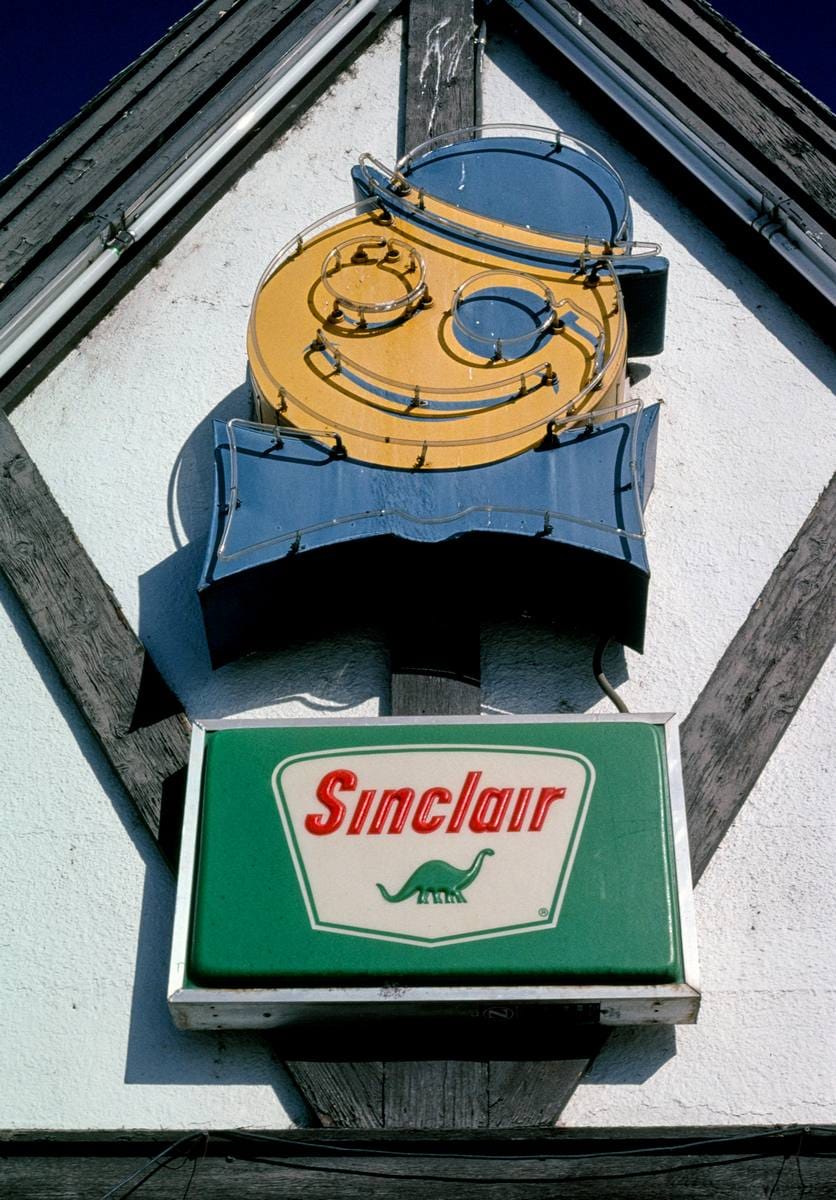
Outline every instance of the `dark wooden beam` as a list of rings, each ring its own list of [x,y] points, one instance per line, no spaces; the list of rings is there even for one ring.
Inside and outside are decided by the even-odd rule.
[[[438,0],[410,0],[408,12],[406,70],[406,98],[403,107],[403,152],[414,148],[431,137],[476,123],[479,111],[478,92],[476,31],[473,0],[458,0],[453,4]]]
[[[379,1061],[357,1062],[352,1063],[335,1061],[329,1062],[284,1059],[284,1064],[322,1126],[355,1129],[380,1129],[384,1128],[383,1109],[383,1086],[384,1064]]]
[[[165,1200],[178,1200],[189,1192],[205,1200],[279,1195],[288,1200],[421,1200],[429,1196],[456,1200],[463,1195],[499,1200],[559,1195],[562,1200],[588,1200],[590,1196],[643,1197],[652,1200],[761,1200],[766,1196],[784,1200],[804,1194],[823,1200],[836,1195],[836,1140],[831,1127],[815,1131],[796,1129],[755,1131],[683,1129],[612,1131],[527,1131],[506,1136],[476,1133],[430,1137],[377,1134],[365,1139],[342,1135],[338,1141],[327,1131],[265,1135],[195,1133],[166,1142],[158,1136],[141,1140],[128,1133],[126,1140],[13,1142],[5,1144],[2,1166],[4,1193],[22,1200],[43,1200],[107,1194],[117,1200],[136,1193]]]
[[[126,110],[136,107],[154,86],[195,48],[201,45],[230,15],[211,0],[203,0],[145,52],[122,70],[94,97],[0,181],[0,223],[8,221],[38,190],[65,170],[71,175],[79,173],[80,164],[74,171],[71,164],[90,147],[108,125],[120,119]]]
[[[314,1062],[295,1060],[286,1064],[311,1107],[325,1124],[394,1128],[479,1128],[489,1124],[488,1063],[456,1061]],[[472,0],[450,5],[437,0],[410,0],[408,12],[406,67],[402,107],[403,148],[411,148],[439,133],[475,124],[478,112],[474,7]],[[399,716],[474,714],[480,712],[479,622],[470,615],[455,619],[414,622],[407,619],[389,631],[391,677],[390,712]]]
[[[764,769],[832,649],[836,636],[836,481],[835,475],[779,562],[749,614],[722,657],[681,728],[682,759],[694,880],[698,881]]]
[[[170,858],[176,850],[179,794],[178,785],[188,757],[189,727],[171,693],[165,687],[115,599],[86,552],[5,415],[0,412],[0,565],[59,672],[154,839],[162,838]],[[163,798],[170,802],[170,812],[163,812]]]
[[[431,620],[412,620],[405,614],[400,624],[392,626],[388,633],[390,656],[390,710],[393,715],[412,716],[440,716],[478,714],[481,708],[480,622],[471,612],[434,615]]]

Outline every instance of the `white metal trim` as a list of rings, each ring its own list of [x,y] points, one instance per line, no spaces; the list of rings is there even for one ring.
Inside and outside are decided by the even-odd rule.
[[[431,725],[544,724],[596,723],[642,723],[664,725],[676,717],[671,712],[646,714],[613,712],[584,714],[499,714],[421,717],[291,718],[284,719],[264,718],[195,719],[193,723],[208,732],[233,728],[335,727],[422,726]]]
[[[194,724],[192,730],[182,828],[169,977],[169,995],[173,994],[184,987],[190,923],[202,783],[203,764],[205,752],[205,731],[200,725]]]
[[[686,807],[683,781],[678,723],[672,718],[664,723],[668,778],[674,842],[674,859],[677,881],[684,977],[687,984],[699,993],[698,946]]]

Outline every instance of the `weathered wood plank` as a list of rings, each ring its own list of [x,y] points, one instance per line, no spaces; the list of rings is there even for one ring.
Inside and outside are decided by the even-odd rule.
[[[475,29],[473,0],[459,0],[454,4],[446,4],[438,0],[409,0],[406,72],[406,98],[403,110],[403,151],[408,150],[441,133],[473,125],[477,118],[477,94]]]
[[[143,727],[137,728],[142,678],[156,673],[113,596],[84,549],[5,415],[0,414],[0,567],[9,580],[61,676],[153,836],[160,836],[162,794],[184,768],[188,757],[189,726],[182,714],[170,715],[174,697],[167,695],[164,713],[145,712]]]
[[[381,1129],[384,1125],[383,1096],[383,1064],[379,1062],[323,1062],[286,1060],[284,1064],[322,1125],[349,1128]]]
[[[737,1125],[589,1126],[503,1130],[391,1131],[284,1128],[254,1132],[210,1132],[210,1149],[233,1140],[267,1142],[326,1151],[338,1147],[347,1152],[372,1147],[386,1147],[392,1152],[419,1150],[429,1155],[439,1151],[464,1149],[485,1154],[507,1154],[508,1147],[524,1157],[594,1150],[618,1153],[653,1147],[660,1153],[684,1149],[684,1144],[699,1140],[702,1153],[726,1152],[730,1144],[743,1150],[775,1150],[779,1144],[796,1146],[799,1134],[803,1134],[802,1153],[811,1154],[836,1151],[836,1124],[831,1122],[813,1127],[772,1123]],[[0,1152],[18,1155],[120,1153],[152,1156],[184,1137],[182,1129],[128,1129],[64,1130],[0,1129]]]
[[[390,712],[402,715],[420,716],[431,715],[441,716],[479,714],[481,707],[481,690],[479,686],[462,680],[448,678],[441,680],[437,677],[418,673],[406,674],[394,672],[391,677],[390,690]]]
[[[586,1200],[590,1197],[630,1197],[735,1200],[788,1200],[803,1194],[825,1200],[836,1196],[836,1168],[830,1138],[798,1131],[768,1140],[736,1141],[688,1150],[670,1135],[660,1146],[642,1139],[589,1141],[572,1137],[529,1143],[466,1140],[379,1144],[335,1147],[294,1146],[283,1140],[198,1135],[190,1142],[169,1149],[157,1142],[126,1147],[122,1154],[112,1145],[9,1147],[1,1166],[5,1193],[26,1200],[42,1200],[110,1193],[122,1198],[140,1186],[143,1196],[178,1199],[191,1190],[203,1200],[276,1194],[290,1200],[373,1198],[379,1200],[419,1200],[476,1195],[495,1200],[560,1194],[561,1200]]]
[[[481,704],[480,677],[480,623],[473,614],[464,613],[425,621],[405,621],[389,630],[391,686],[390,691],[390,711],[396,715],[406,716],[479,714]]]
[[[489,1125],[496,1129],[550,1127],[555,1124],[582,1077],[604,1041],[607,1033],[606,1029],[594,1029],[578,1039],[577,1057],[546,1061],[508,1062],[489,1062]]]
[[[652,6],[645,0],[606,0],[607,18],[618,26],[619,40],[626,35],[640,60],[654,62],[661,83],[671,89],[693,112],[699,114],[733,144],[752,156],[765,173],[779,172],[783,188],[805,206],[813,199],[820,219],[831,220],[836,209],[836,166],[833,134],[823,146],[796,114],[777,103],[772,89],[754,86],[750,76],[744,83],[717,46],[706,47],[696,42],[691,28],[673,23],[668,5]]]
[[[227,19],[208,30],[195,46],[186,49],[175,65],[151,83],[137,104],[124,110],[122,116],[110,118],[100,136],[64,164],[58,175],[47,181],[30,196],[27,203],[5,222],[0,243],[0,278],[5,289],[43,257],[57,234],[89,211],[94,211],[103,197],[142,160],[220,90],[247,59],[275,34],[283,21],[304,5],[298,0],[247,0],[231,7]]]
[[[790,120],[798,122],[810,137],[818,141],[820,145],[832,147],[836,122],[830,109],[766,54],[743,36],[739,29],[703,0],[664,0],[665,17],[686,31],[719,60],[725,59],[729,69],[738,79],[767,98],[767,102],[778,105]]]
[[[681,728],[682,759],[694,879],[698,881],[766,765],[836,641],[836,479],[835,475],[773,572],[749,614],[722,657]]]
[[[489,1066],[487,1062],[438,1061],[422,1062],[405,1061],[385,1063],[384,1106],[384,1123],[387,1129],[477,1129],[487,1127],[489,1114],[488,1094]]]

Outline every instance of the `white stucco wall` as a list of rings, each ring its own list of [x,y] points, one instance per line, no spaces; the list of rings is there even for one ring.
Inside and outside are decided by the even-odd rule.
[[[362,150],[395,158],[400,31],[393,27],[116,308],[14,413],[14,424],[104,577],[192,716],[370,714],[386,710],[386,657],[374,633],[341,638],[326,646],[299,645],[210,672],[194,589],[203,552],[211,492],[210,415],[246,415],[244,331],[254,284],[278,246],[313,218],[352,199],[348,171]],[[0,1046],[0,1129],[280,1127],[302,1118],[303,1109],[263,1038],[177,1033],[169,1022],[164,995],[174,885],[8,590],[3,588],[0,633],[4,686],[0,691],[0,827],[0,1018],[6,1035]],[[836,444],[829,421],[834,360],[820,340],[638,161],[512,44],[492,42],[484,74],[484,118],[558,125],[594,144],[619,168],[633,197],[637,237],[659,240],[672,262],[667,350],[636,389],[647,400],[664,397],[656,488],[648,513],[652,583],[646,654],[613,655],[613,675],[632,709],[686,713],[832,471]],[[836,841],[832,796],[833,665],[814,687],[696,892],[705,1001],[696,1028],[617,1031],[563,1114],[570,1126],[824,1121],[836,1115],[834,896],[831,881]],[[608,710],[589,674],[591,642],[537,628],[506,625],[484,629],[483,694],[485,712]]]

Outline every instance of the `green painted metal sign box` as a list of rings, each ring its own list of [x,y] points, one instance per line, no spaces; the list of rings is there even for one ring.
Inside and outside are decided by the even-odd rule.
[[[695,1020],[699,1002],[689,860],[675,725],[668,716],[616,716],[349,720],[209,722],[194,726],[173,945],[169,1002],[177,1023],[186,1028],[266,1027],[300,1021],[375,1015],[455,1014],[483,1004],[582,1006],[605,1024]]]

